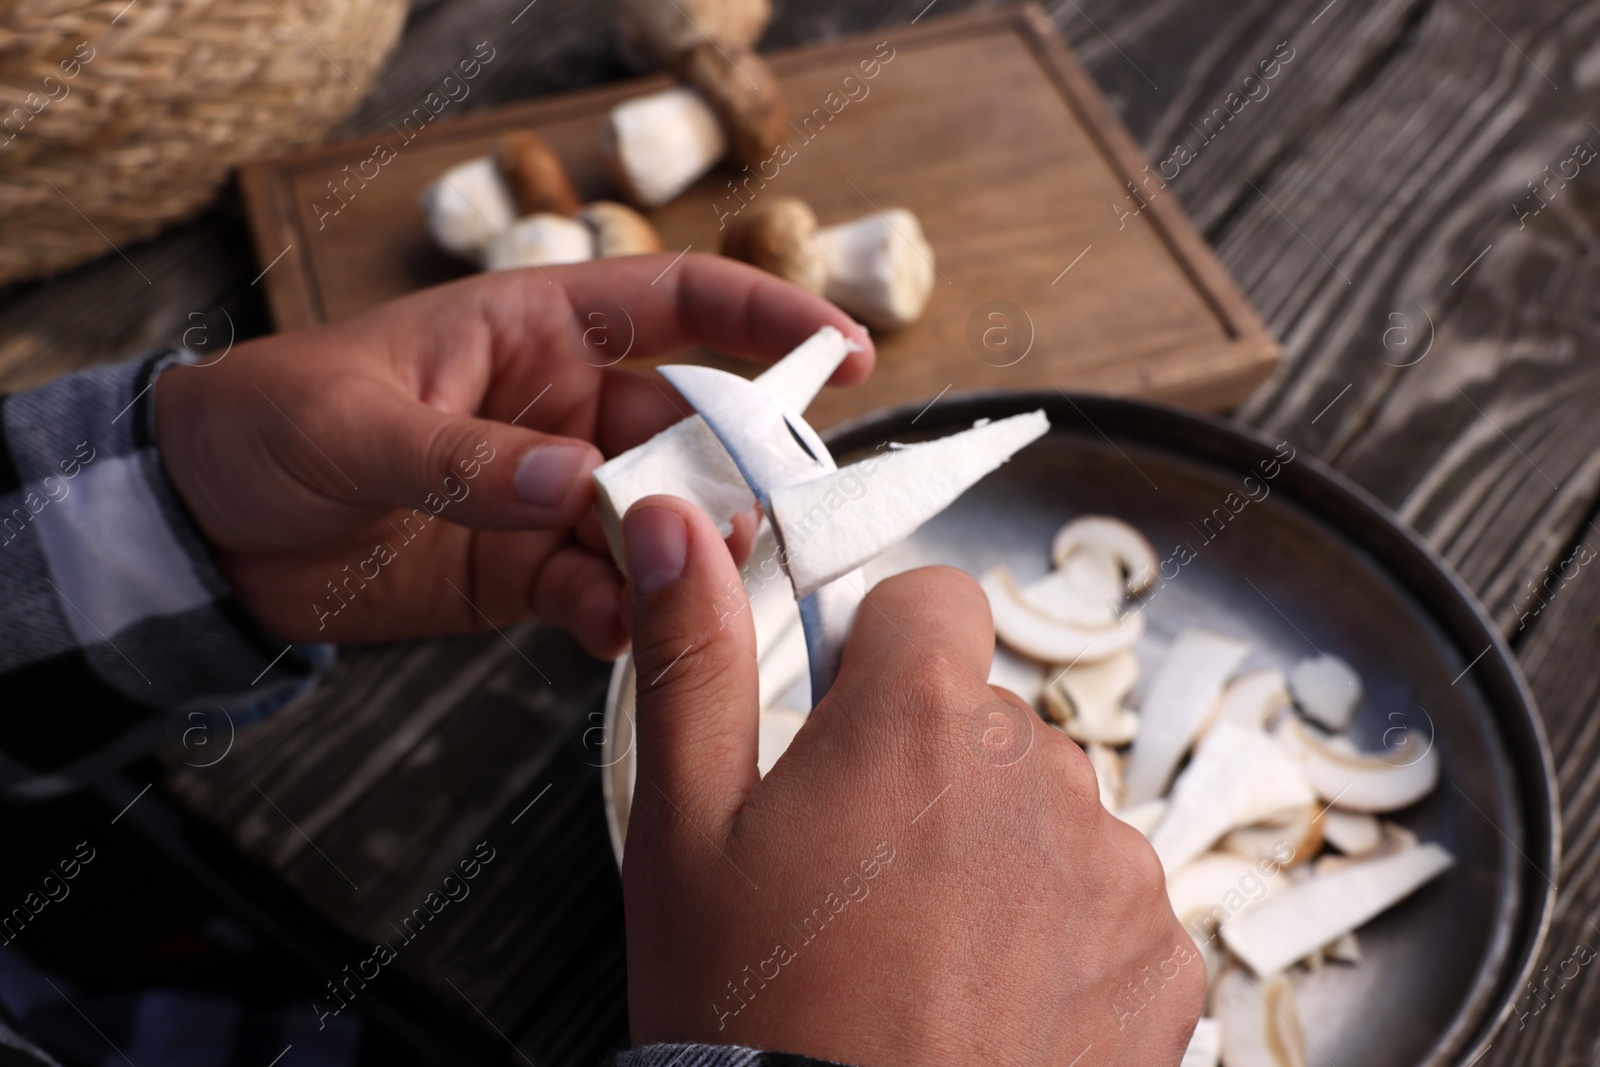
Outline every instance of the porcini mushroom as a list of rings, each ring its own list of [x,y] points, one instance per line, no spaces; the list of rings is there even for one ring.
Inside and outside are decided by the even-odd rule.
[[[612,201],[594,201],[578,210],[576,217],[592,230],[596,258],[608,258],[656,253],[662,251],[662,244],[659,234],[650,222],[629,206]]]
[[[679,56],[709,40],[729,45],[754,46],[765,31],[771,16],[770,0],[618,0],[616,23],[619,51],[625,62],[636,69],[672,62]]]
[[[1356,857],[1364,856],[1377,850],[1382,842],[1383,836],[1379,821],[1373,815],[1329,809],[1323,817],[1325,841],[1344,855]]]
[[[1295,703],[1310,719],[1331,730],[1338,731],[1346,729],[1362,696],[1360,677],[1349,664],[1338,658],[1326,655],[1298,662],[1289,672],[1288,684]]]
[[[1077,664],[1061,671],[1046,687],[1045,699],[1047,711],[1069,736],[1081,744],[1094,743],[1125,745],[1135,737],[1139,728],[1139,716],[1125,708],[1123,702],[1138,680],[1138,662],[1130,649],[1102,660]]]
[[[1290,695],[1282,672],[1272,668],[1262,668],[1241,674],[1227,684],[1215,708],[1211,722],[1225,721],[1257,729],[1265,728],[1275,716],[1291,705]]]
[[[868,325],[885,331],[906,327],[920,318],[931,296],[936,272],[934,253],[915,214],[902,207],[872,213],[853,222],[825,228],[816,234],[829,278],[823,295]]]
[[[484,254],[484,265],[487,270],[497,271],[583,262],[594,258],[594,237],[589,228],[580,221],[555,214],[540,214],[517,220],[504,233],[497,235],[489,244]]]
[[[1165,791],[1172,774],[1222,692],[1222,688],[1251,649],[1245,642],[1199,629],[1182,632],[1157,671],[1140,707],[1144,726],[1133,745],[1127,770],[1128,802],[1137,803],[1159,796]],[[1130,584],[1135,572],[1130,569]]]
[[[1069,522],[1058,531],[1052,542],[1051,557],[1056,567],[1062,567],[1078,552],[1089,549],[1108,555],[1116,561],[1126,575],[1128,594],[1135,595],[1144,592],[1156,579],[1159,562],[1155,551],[1143,534],[1126,522],[1105,516],[1087,516]]]
[[[500,176],[494,160],[484,157],[466,161],[450,168],[424,190],[421,197],[431,235],[443,249],[463,259],[480,262],[485,249],[510,228],[517,214],[511,195]]]
[[[1115,626],[1118,615],[1111,603],[1097,598],[1085,589],[1080,575],[1074,570],[1063,568],[1052,571],[1021,589],[1023,600],[1042,613],[1063,619],[1084,627],[1098,629]]]
[[[1280,746],[1294,759],[1324,802],[1351,811],[1373,813],[1395,810],[1415,803],[1433,790],[1439,779],[1440,760],[1430,738],[1424,738],[1416,731],[1404,731],[1399,743],[1380,754],[1348,754],[1337,749],[1324,737],[1294,716],[1285,716],[1273,731]]]
[[[1089,663],[1103,660],[1130,649],[1144,632],[1145,625],[1142,613],[1122,616],[1114,627],[1088,628],[1039,611],[1025,600],[1011,572],[1002,565],[985,573],[979,581],[988,596],[997,636],[1014,650],[1042,662],[1067,663]]]
[[[818,294],[823,293],[827,280],[827,265],[815,237],[820,227],[815,212],[803,201],[794,197],[773,197],[742,212],[727,229],[721,247],[722,255],[751,264]]]
[[[497,145],[494,156],[498,172],[514,199],[518,217],[541,214],[571,216],[577,213],[581,202],[562,163],[542,137],[530,131],[519,131],[508,135]]]
[[[1223,851],[1258,860],[1267,860],[1283,866],[1298,866],[1311,858],[1320,847],[1324,838],[1326,813],[1320,804],[1311,804],[1289,810],[1283,814],[1253,825],[1232,830],[1221,840],[1220,847]]]
[[[1218,978],[1212,1000],[1212,1012],[1221,1030],[1221,1060],[1228,1067],[1306,1067],[1307,1041],[1300,1022],[1294,991],[1287,977],[1281,976],[1258,985],[1239,968],[1231,968]]]
[[[787,138],[787,116],[780,83],[768,63],[749,46],[706,41],[679,55],[678,72],[684,84],[697,91],[717,115],[729,144],[729,154],[737,163],[754,167],[772,157]]]

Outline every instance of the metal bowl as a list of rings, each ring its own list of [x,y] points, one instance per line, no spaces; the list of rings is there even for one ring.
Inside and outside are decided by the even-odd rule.
[[[1248,638],[1266,661],[1285,666],[1320,651],[1339,655],[1357,668],[1367,691],[1350,736],[1368,750],[1380,749],[1396,729],[1426,731],[1443,758],[1441,787],[1399,818],[1421,837],[1447,846],[1459,862],[1449,873],[1361,929],[1364,962],[1355,967],[1330,965],[1306,977],[1302,988],[1311,1061],[1384,1067],[1440,1067],[1473,1062],[1511,1010],[1530,973],[1553,911],[1559,839],[1554,771],[1546,737],[1516,662],[1471,593],[1432,551],[1370,496],[1309,456],[1229,423],[1141,402],[1049,393],[990,394],[873,414],[836,429],[827,438],[841,464],[889,440],[913,441],[964,429],[975,420],[1045,408],[1053,429],[873,567],[872,578],[935,562],[975,572],[1005,561],[1024,579],[1045,571],[1050,537],[1065,520],[1087,512],[1120,516],[1145,532],[1163,558],[1163,584],[1150,596],[1141,659],[1197,624]],[[633,783],[633,674],[627,658],[617,665],[607,704],[605,797],[613,844],[620,864]]]

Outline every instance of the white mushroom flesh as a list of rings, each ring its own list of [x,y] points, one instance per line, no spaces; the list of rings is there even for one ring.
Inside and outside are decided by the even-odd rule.
[[[1084,549],[1092,549],[1110,556],[1115,559],[1125,574],[1127,591],[1134,595],[1141,593],[1155,581],[1159,564],[1156,552],[1147,539],[1135,528],[1120,520],[1102,516],[1088,516],[1069,522],[1060,529],[1053,539],[1050,556],[1057,567],[1061,566],[1075,553]]]
[[[431,235],[443,249],[461,258],[480,263],[486,249],[513,224],[516,212],[512,196],[492,158],[482,157],[461,163],[449,169],[425,189],[421,197]]]
[[[1101,661],[1078,664],[1062,670],[1050,684],[1050,689],[1062,694],[1068,715],[1061,720],[1066,733],[1080,743],[1096,742],[1124,746],[1133,740],[1139,728],[1139,716],[1124,707],[1124,701],[1138,680],[1138,660],[1131,651],[1124,651]]]
[[[979,581],[989,598],[996,633],[1007,645],[1024,655],[1045,662],[1071,664],[1103,660],[1130,649],[1144,632],[1143,614],[1127,614],[1111,629],[1090,629],[1076,626],[1042,614],[1028,605],[1009,569],[1002,566],[985,573]]]
[[[1084,750],[1096,775],[1101,805],[1111,812],[1117,811],[1121,805],[1122,781],[1122,765],[1120,756],[1111,747],[1100,744],[1088,744]]]
[[[1288,683],[1295,702],[1307,717],[1330,730],[1341,731],[1348,727],[1354,712],[1362,697],[1362,688],[1359,676],[1348,663],[1334,656],[1322,656],[1297,663],[1288,674]]]
[[[828,299],[875,328],[894,329],[909,325],[920,318],[933,291],[935,278],[934,253],[915,214],[901,207],[866,215],[856,221],[820,230],[815,238],[827,265],[828,279],[824,293]]]
[[[995,649],[988,680],[989,685],[1006,688],[1017,694],[1026,702],[1037,705],[1042,697],[1046,679],[1046,669],[1044,665],[1016,654],[998,644]]]
[[[1346,810],[1369,813],[1391,811],[1411,805],[1433,791],[1438,781],[1441,762],[1430,738],[1425,738],[1416,731],[1405,731],[1398,744],[1379,754],[1350,756],[1330,746],[1327,739],[1296,718],[1287,715],[1273,731],[1282,749],[1294,759],[1324,802]]]
[[[1219,1023],[1214,1019],[1204,1017],[1198,1020],[1179,1067],[1218,1067],[1221,1045],[1221,1031]]]
[[[728,143],[715,112],[694,90],[679,87],[620,103],[611,113],[612,131],[620,164],[626,173],[633,194],[642,207],[659,207],[677,198],[718,163],[728,151]]]
[[[547,213],[530,216],[516,221],[503,233],[495,237],[485,252],[484,265],[488,271],[498,271],[584,262],[595,257],[595,244],[593,232],[588,225],[579,220]]]
[[[1155,675],[1140,708],[1143,726],[1133,745],[1127,772],[1128,801],[1132,804],[1163,795],[1176,767],[1220,695],[1224,686],[1251,649],[1247,644],[1232,638],[1202,630],[1189,630],[1180,635]]]
[[[1119,615],[1108,601],[1098,599],[1084,590],[1081,580],[1072,570],[1060,569],[1051,572],[1021,588],[1022,600],[1042,614],[1054,617],[1078,626],[1094,629],[1102,629],[1115,626]]]
[[[1221,1028],[1221,1061],[1228,1067],[1305,1067],[1307,1043],[1300,1021],[1294,990],[1288,979],[1282,976],[1267,982],[1255,981],[1241,969],[1233,968],[1220,977],[1212,997],[1211,1013]]]
[[[1224,721],[1260,730],[1269,725],[1276,715],[1290,706],[1291,699],[1283,673],[1273,668],[1262,668],[1241,674],[1228,684],[1218,702],[1212,722]]]
[[[1377,850],[1382,840],[1382,831],[1378,820],[1369,814],[1329,809],[1323,817],[1323,830],[1325,841],[1347,856],[1360,857]]]

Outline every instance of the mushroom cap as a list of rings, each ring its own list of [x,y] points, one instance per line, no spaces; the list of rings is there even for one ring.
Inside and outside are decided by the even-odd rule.
[[[572,217],[582,204],[562,163],[542,138],[531,131],[518,131],[507,136],[496,146],[495,157],[498,171],[515,198],[519,217],[545,213]]]
[[[826,264],[815,238],[819,225],[815,212],[803,201],[793,197],[778,197],[762,201],[740,213],[730,225],[723,238],[722,255],[749,263],[820,295],[826,286]]]
[[[596,201],[582,207],[576,217],[594,231],[596,255],[601,258],[648,254],[660,252],[663,246],[658,232],[644,216],[627,205],[612,201]]]
[[[780,83],[768,63],[749,46],[725,45],[705,41],[678,57],[679,76],[685,84],[698,91],[718,117],[730,143],[732,157],[741,164],[755,166],[773,155],[786,140],[787,114]]]
[[[771,0],[618,0],[618,47],[624,62],[637,70],[674,61],[680,55],[710,39],[726,45],[752,46],[761,38],[771,18]]]

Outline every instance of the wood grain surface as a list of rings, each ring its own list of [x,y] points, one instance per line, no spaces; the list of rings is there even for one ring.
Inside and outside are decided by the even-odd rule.
[[[1512,639],[1547,722],[1558,761],[1566,833],[1559,908],[1543,960],[1555,970],[1577,943],[1600,939],[1600,677],[1595,674],[1600,587],[1592,565],[1549,577],[1580,543],[1599,551],[1596,346],[1600,197],[1593,165],[1546,187],[1543,208],[1529,193],[1585,140],[1599,148],[1600,2],[1487,0],[1057,0],[1048,9],[1154,166],[1184,143],[1204,146],[1169,184],[1285,347],[1284,366],[1239,413],[1329,460],[1407,518],[1463,573]],[[295,819],[323,812],[319,848],[363,871],[361,899],[325,868],[229,765],[173,777],[170,787],[236,833],[242,848],[279,872],[318,908],[362,932],[430,886],[474,835],[508,842],[505,895],[474,916],[474,931],[416,947],[430,955],[412,971],[451,999],[450,976],[535,1063],[585,1064],[622,1037],[620,900],[582,737],[589,709],[578,700],[540,704],[531,667],[493,634],[475,640],[348,652],[323,692],[242,737],[237,758]],[[190,313],[226,309],[246,334],[266,321],[237,208],[223,205],[201,221],[126,252],[150,284],[118,256],[0,297],[0,378],[12,387],[183,334]],[[491,34],[516,56],[480,83],[466,110],[622,77],[605,33],[609,6],[586,0],[544,0],[513,24],[523,2],[443,0],[416,7],[399,56],[344,132],[370,130],[409,110],[449,65]],[[1481,1062],[1489,1067],[1563,1067],[1600,1061],[1600,985],[1588,969],[1552,996],[1527,1000]],[[926,0],[810,0],[782,5],[766,44],[775,48],[910,22]],[[555,636],[531,627],[510,634],[533,663],[569,662],[574,693],[598,693],[603,674]],[[1285,41],[1295,54],[1261,96],[1209,137],[1196,130]],[[521,747],[471,742],[519,721]],[[982,4],[938,0],[926,19]]]

